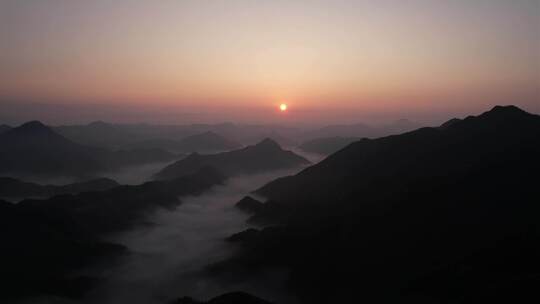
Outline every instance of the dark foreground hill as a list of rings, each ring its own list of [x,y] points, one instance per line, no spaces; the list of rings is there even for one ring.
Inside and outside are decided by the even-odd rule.
[[[43,200],[24,200],[17,204],[0,201],[0,237],[2,241],[2,250],[0,250],[0,267],[4,281],[0,288],[0,299],[12,299],[40,294],[55,294],[63,296],[77,296],[90,287],[94,279],[72,276],[74,270],[90,266],[94,263],[109,261],[126,250],[121,246],[100,241],[104,235],[146,223],[146,216],[157,208],[173,208],[181,203],[178,196],[195,195],[224,181],[224,176],[211,169],[205,169],[195,174],[168,181],[150,182],[135,186],[120,186],[104,191],[86,192],[75,195],[62,195]]]
[[[134,165],[155,162],[169,161],[175,159],[176,155],[163,151],[154,149],[125,151],[111,151],[104,149],[84,146],[71,141],[60,135],[38,121],[29,122],[0,134],[0,172],[7,174],[22,174],[46,176],[67,176],[84,177],[93,176],[97,173]]]
[[[454,120],[437,128],[425,128],[400,135],[356,142],[294,176],[282,178],[268,184],[257,191],[271,201],[254,216],[281,225],[237,234],[229,240],[242,244],[243,253],[215,269],[261,269],[278,266],[291,269],[291,285],[307,303],[479,303],[494,302],[535,303],[540,299],[536,288],[540,282],[540,214],[538,176],[540,169],[540,117],[511,106],[497,107],[476,117]]]
[[[174,178],[195,172],[206,166],[215,168],[219,171],[229,176],[244,174],[251,174],[280,169],[292,168],[309,164],[308,160],[289,151],[284,150],[275,142],[270,139],[266,139],[255,145],[246,147],[242,149],[210,155],[192,154],[187,157],[168,166],[156,174],[156,178],[161,179],[167,179]]]

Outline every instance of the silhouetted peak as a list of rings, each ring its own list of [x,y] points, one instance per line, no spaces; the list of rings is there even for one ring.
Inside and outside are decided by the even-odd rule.
[[[13,131],[23,132],[27,133],[48,132],[52,132],[52,130],[41,122],[39,121],[29,121],[16,128],[13,129]]]
[[[275,141],[269,138],[265,138],[265,139],[255,145],[255,147],[259,148],[268,149],[277,149],[281,150],[281,146]]]
[[[491,118],[495,117],[500,118],[507,118],[522,117],[532,115],[518,107],[511,105],[507,105],[509,106],[496,106],[489,111],[482,114],[481,117],[486,117]]]
[[[466,125],[470,122],[479,122],[483,124],[492,124],[501,125],[501,124],[510,125],[517,124],[529,121],[532,119],[535,120],[537,116],[529,113],[513,105],[508,106],[496,106],[492,108],[492,109],[477,116],[469,116],[463,120],[455,118],[448,121],[444,123],[440,126],[441,129],[445,129],[464,124]]]
[[[462,121],[463,120],[456,118],[452,118],[454,119],[451,119],[441,125],[440,128],[445,129],[452,126],[453,125]]]

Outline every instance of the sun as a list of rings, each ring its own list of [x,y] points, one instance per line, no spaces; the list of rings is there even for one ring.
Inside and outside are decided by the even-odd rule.
[[[283,112],[287,110],[287,104],[283,103],[282,104],[281,103],[279,107],[280,111],[281,111]]]

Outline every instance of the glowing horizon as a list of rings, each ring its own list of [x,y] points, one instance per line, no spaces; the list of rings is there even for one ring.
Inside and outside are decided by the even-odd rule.
[[[515,104],[527,108],[538,109],[540,100],[540,3],[536,1],[407,1],[265,1],[95,1],[79,2],[63,0],[28,1],[2,0],[0,4],[0,99],[76,105],[101,104],[116,107],[168,107],[177,111],[219,114],[218,109],[231,109],[232,113],[244,110],[243,115],[228,115],[220,119],[260,119],[283,99],[295,105],[292,114],[319,111],[318,116],[341,111],[363,114],[399,112],[402,117],[408,113],[478,110],[497,104]],[[308,120],[312,118],[298,114],[297,118]]]

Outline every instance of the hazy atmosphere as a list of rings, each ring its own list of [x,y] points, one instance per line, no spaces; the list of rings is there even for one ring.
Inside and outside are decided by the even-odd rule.
[[[406,118],[439,123],[453,116],[460,116],[498,104],[515,104],[532,111],[538,111],[540,76],[540,3],[534,0],[414,1],[151,1],[77,1],[61,0],[29,1],[1,0],[0,5],[0,90],[1,118],[15,124],[27,120],[32,107],[22,105],[35,102],[40,111],[32,116],[55,124],[100,120],[119,122],[185,123],[226,121],[280,123],[307,123]],[[282,102],[289,104],[289,115],[284,117],[274,109]]]
[[[540,0],[333,0],[158,0],[0,0],[0,279],[0,304],[287,304],[411,303],[418,304],[540,303],[540,173]]]

